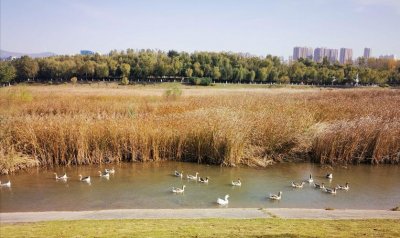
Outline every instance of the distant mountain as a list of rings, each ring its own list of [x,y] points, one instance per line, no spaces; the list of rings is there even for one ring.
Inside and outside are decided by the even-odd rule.
[[[12,56],[17,57],[17,58],[22,56],[27,55],[32,58],[40,58],[54,56],[57,54],[50,52],[32,53],[26,53],[12,52],[8,51],[0,50],[0,58],[3,59]]]

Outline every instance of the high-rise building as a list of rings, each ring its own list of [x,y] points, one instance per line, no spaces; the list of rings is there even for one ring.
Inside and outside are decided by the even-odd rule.
[[[338,49],[327,49],[326,52],[326,56],[328,60],[330,63],[334,63],[338,61]]]
[[[313,59],[313,49],[309,47],[294,47],[293,52],[293,60],[295,60],[295,61],[301,58],[306,59]]]
[[[371,48],[364,48],[364,52],[363,56],[366,60],[367,59],[371,57]]]
[[[94,55],[95,53],[93,51],[87,50],[81,50],[80,53],[82,55]]]
[[[339,60],[341,64],[345,64],[352,63],[352,59],[353,55],[352,49],[346,48],[341,48],[340,51],[340,60]]]
[[[396,56],[393,54],[389,55],[381,55],[380,54],[379,59],[389,59],[396,60]]]
[[[314,51],[314,61],[317,62],[322,62],[323,58],[326,57],[326,50],[328,49],[324,48],[316,48]]]
[[[338,50],[336,49],[329,49],[322,47],[320,48],[316,48],[314,51],[314,61],[317,62],[322,62],[325,57],[327,58],[327,59],[330,63],[334,63],[337,61],[338,57]]]

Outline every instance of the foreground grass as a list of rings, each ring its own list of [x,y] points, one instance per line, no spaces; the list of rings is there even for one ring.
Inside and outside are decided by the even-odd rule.
[[[398,220],[294,220],[272,219],[199,219],[195,220],[183,219],[171,219],[169,220],[108,220],[100,221],[92,220],[70,221],[58,221],[34,223],[22,224],[2,224],[0,228],[0,233],[2,238],[11,237],[400,237],[400,224]]]

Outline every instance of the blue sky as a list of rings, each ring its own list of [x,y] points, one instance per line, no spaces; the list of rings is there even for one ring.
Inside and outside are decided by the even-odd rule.
[[[0,0],[1,8],[0,21],[0,48],[4,50],[28,53],[49,51],[61,54],[74,54],[85,48],[107,54],[111,49],[140,49],[145,48],[167,50],[171,49],[189,51],[223,51],[246,52],[257,55],[265,55],[269,54],[287,57],[292,54],[293,46],[309,46],[314,48],[320,46],[335,48],[345,47],[353,49],[355,57],[361,55],[364,47],[371,47],[373,56],[384,54],[395,54],[400,57],[400,0],[254,0],[204,0],[200,1],[178,0],[149,0],[145,1],[121,0]]]

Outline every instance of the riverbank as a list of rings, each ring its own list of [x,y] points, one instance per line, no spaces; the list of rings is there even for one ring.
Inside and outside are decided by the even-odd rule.
[[[254,208],[222,208],[220,209],[126,209],[108,210],[86,211],[60,211],[38,212],[26,212],[0,213],[0,223],[20,223],[45,221],[66,220],[98,220],[121,219],[205,219],[216,218],[239,219],[274,218],[291,219],[314,219],[333,220],[356,219],[400,219],[400,212],[388,210],[365,210],[343,209],[334,210],[326,209],[283,208],[266,208],[262,209]]]
[[[19,166],[8,160],[31,159],[36,162],[24,164],[45,166],[101,164],[125,161],[157,161],[170,160],[229,166],[244,165],[258,167],[265,167],[281,161],[306,160],[321,164],[356,164],[360,163],[377,164],[383,163],[398,164],[400,160],[400,107],[400,91],[395,89],[332,89],[305,87],[274,88],[229,86],[207,87],[195,87],[173,83],[149,86],[127,86],[97,84],[92,85],[24,86],[14,86],[0,89],[0,172],[6,174],[26,166]]]

